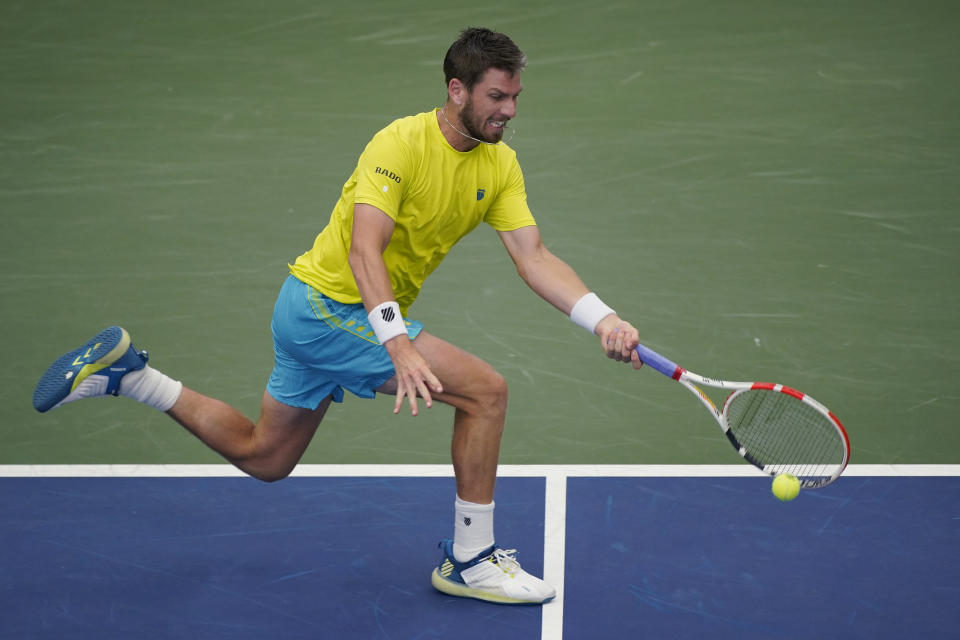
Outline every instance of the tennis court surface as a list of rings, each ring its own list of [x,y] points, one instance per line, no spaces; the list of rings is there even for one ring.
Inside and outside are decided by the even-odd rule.
[[[304,3],[300,0],[8,2],[0,9],[0,327],[0,505],[0,638],[524,638],[957,638],[960,564],[960,393],[960,224],[960,100],[957,2],[688,0],[667,3],[552,0],[486,5],[469,2]],[[508,33],[529,56],[512,146],[523,168],[528,200],[548,246],[640,331],[644,343],[693,371],[716,378],[779,382],[810,394],[838,414],[850,433],[853,465],[835,484],[782,505],[769,494],[769,481],[739,459],[705,411],[685,390],[649,370],[633,371],[602,358],[594,339],[528,291],[494,231],[482,226],[454,248],[410,311],[427,330],[481,357],[505,376],[511,391],[495,517],[499,543],[519,549],[523,565],[562,586],[562,598],[542,608],[508,608],[448,598],[428,584],[439,538],[452,536],[454,487],[448,468],[451,410],[438,406],[416,417],[391,415],[392,398],[347,402],[330,410],[294,477],[270,486],[242,477],[167,417],[121,399],[81,402],[41,416],[29,405],[36,379],[55,358],[109,325],[122,324],[158,370],[255,417],[271,364],[270,313],[291,261],[311,246],[370,136],[396,118],[429,110],[443,99],[442,55],[461,28],[484,25]]]
[[[307,467],[285,482],[269,485],[236,475],[229,467],[3,467],[0,491],[6,514],[0,525],[6,638],[437,638],[455,634],[463,638],[827,638],[951,638],[956,627],[960,469],[953,467],[853,467],[839,482],[784,505],[768,494],[769,479],[745,465],[688,467],[506,467],[498,488],[498,534],[503,545],[518,547],[525,568],[562,577],[559,599],[543,607],[506,607],[449,597],[432,590],[428,577],[451,516],[450,484],[443,467]]]

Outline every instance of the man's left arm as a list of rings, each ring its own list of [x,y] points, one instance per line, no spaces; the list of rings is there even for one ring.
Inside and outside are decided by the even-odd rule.
[[[562,312],[587,328],[595,323],[593,331],[600,339],[601,345],[608,357],[618,361],[631,362],[637,370],[642,366],[635,348],[639,342],[638,331],[593,295],[578,275],[569,265],[549,251],[543,243],[537,226],[526,226],[515,230],[499,232],[502,242],[517,268],[519,275],[534,292]]]

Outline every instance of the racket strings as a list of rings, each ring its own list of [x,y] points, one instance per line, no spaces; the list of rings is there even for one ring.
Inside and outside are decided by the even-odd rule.
[[[812,483],[827,479],[837,471],[842,460],[842,454],[830,426],[830,430],[820,429],[825,425],[816,410],[796,413],[797,408],[802,409],[806,405],[782,395],[783,400],[777,403],[779,410],[770,412],[765,421],[761,413],[757,413],[750,424],[754,428],[751,434],[749,446],[762,451],[764,467],[773,467],[777,473],[787,472]],[[764,426],[770,433],[769,437],[762,430]]]
[[[727,405],[724,413],[731,434],[752,463],[779,473],[789,473],[797,477],[809,487],[825,483],[842,471],[846,453],[845,446],[832,421],[814,407],[793,396],[778,391],[763,389],[754,389],[736,394]]]

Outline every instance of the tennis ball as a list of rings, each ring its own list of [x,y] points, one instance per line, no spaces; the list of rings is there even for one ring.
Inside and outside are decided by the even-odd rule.
[[[780,500],[785,502],[790,501],[796,498],[800,489],[800,481],[794,476],[783,472],[775,477],[772,484],[772,493]]]

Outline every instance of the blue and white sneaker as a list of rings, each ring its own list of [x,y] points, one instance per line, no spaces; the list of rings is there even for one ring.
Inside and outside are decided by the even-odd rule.
[[[81,398],[110,395],[118,396],[121,378],[129,372],[141,369],[145,366],[148,358],[147,352],[137,352],[132,345],[129,333],[120,327],[114,326],[102,331],[82,346],[63,355],[50,366],[39,380],[33,395],[33,405],[38,412],[45,412]]]
[[[495,545],[482,552],[473,559],[464,563],[457,562],[453,555],[453,540],[444,540],[439,545],[443,552],[443,558],[439,566],[432,573],[431,582],[436,589],[448,595],[473,598],[501,604],[543,604],[553,599],[556,593],[554,588],[523,570],[516,559],[516,550],[504,550]]]

